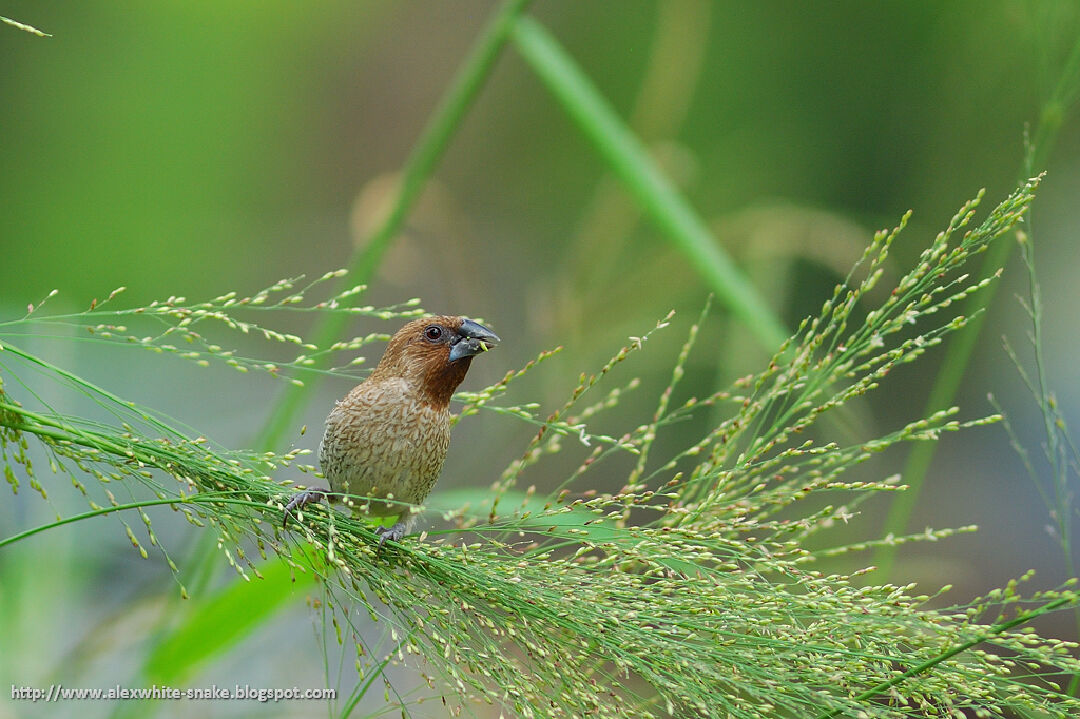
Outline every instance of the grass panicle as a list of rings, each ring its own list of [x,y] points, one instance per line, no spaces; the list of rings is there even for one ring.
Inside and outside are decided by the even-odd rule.
[[[356,285],[318,301],[309,300],[310,295],[331,281],[344,277],[347,271],[338,269],[306,283],[304,276],[283,279],[246,297],[232,291],[202,302],[189,302],[187,298],[174,296],[134,308],[115,309],[115,298],[126,290],[122,287],[113,290],[104,301],[92,300],[87,311],[68,313],[43,313],[45,303],[59,293],[54,289],[38,305],[28,304],[26,315],[16,320],[0,322],[0,337],[32,336],[70,340],[72,332],[86,340],[94,340],[141,348],[160,354],[171,354],[207,368],[212,363],[222,363],[240,372],[254,370],[285,378],[292,384],[304,385],[298,375],[316,373],[346,373],[364,362],[362,354],[346,365],[325,369],[325,358],[333,352],[357,352],[374,342],[386,341],[389,337],[386,333],[375,333],[334,342],[322,348],[295,334],[274,329],[264,322],[271,317],[299,313],[316,313],[320,315],[375,318],[384,320],[410,318],[425,314],[417,297],[387,308],[355,304],[356,299],[364,293],[366,286]],[[216,343],[215,338],[223,331],[237,331],[274,343],[297,348],[301,352],[289,361],[270,361],[243,356]]]

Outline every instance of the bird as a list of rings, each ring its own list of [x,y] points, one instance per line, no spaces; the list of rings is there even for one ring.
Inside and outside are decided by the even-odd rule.
[[[311,488],[295,493],[285,507],[283,527],[287,527],[290,516],[311,502],[346,500],[357,511],[376,517],[397,516],[395,525],[378,527],[380,549],[388,540],[397,542],[410,532],[416,520],[411,506],[423,503],[438,479],[450,444],[450,398],[465,377],[473,358],[501,341],[489,328],[464,316],[441,315],[422,317],[408,322],[392,336],[376,369],[331,409],[319,450],[319,464],[331,490]]]

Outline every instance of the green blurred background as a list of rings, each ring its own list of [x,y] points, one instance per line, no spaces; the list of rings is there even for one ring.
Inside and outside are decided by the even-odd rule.
[[[326,2],[315,4],[256,2],[5,2],[0,12],[54,34],[40,39],[0,24],[0,316],[11,319],[56,287],[55,307],[80,309],[123,284],[133,304],[177,294],[197,298],[257,290],[283,277],[341,268],[380,215],[401,166],[493,6],[491,2]],[[900,274],[962,203],[986,186],[988,205],[1007,195],[1021,175],[1025,123],[1036,123],[1080,28],[1075,3],[1000,1],[938,3],[656,2],[583,3],[540,0],[530,12],[550,29],[642,139],[789,326],[816,310],[877,229],[894,225],[909,207],[916,215],[892,254]],[[609,421],[626,431],[652,410],[651,390],[664,386],[684,331],[709,294],[697,271],[648,224],[520,56],[509,45],[372,284],[365,303],[388,304],[418,295],[427,309],[484,317],[505,339],[497,354],[478,362],[467,387],[478,388],[555,344],[568,349],[514,397],[553,408],[575,381],[674,307],[678,326],[618,376],[642,375],[645,388]],[[161,608],[177,591],[162,563],[139,561],[116,524],[102,521],[54,530],[0,552],[0,718],[43,709],[7,701],[5,684],[110,684],[132,680]],[[944,438],[911,527],[981,525],[980,533],[903,551],[896,576],[933,586],[953,582],[957,602],[1035,566],[1042,586],[1068,576],[1042,500],[996,426]],[[32,349],[122,395],[166,412],[231,446],[249,446],[282,386],[134,352],[43,340]],[[1033,216],[1044,302],[1048,369],[1066,415],[1078,424],[1077,246],[1080,134],[1066,117]],[[991,412],[986,393],[999,397],[1031,452],[1038,452],[1040,418],[1001,348],[1002,334],[1024,348],[1027,325],[1014,293],[1026,293],[1026,273],[1013,258],[957,402],[966,418]],[[321,652],[301,590],[291,608],[186,684],[324,686]],[[485,485],[525,447],[531,428],[484,414],[459,426],[443,480],[445,488]],[[719,310],[706,327],[684,391],[699,395],[758,367],[767,353]],[[921,412],[940,351],[855,408],[869,433],[893,429]],[[27,491],[0,505],[2,536],[86,507],[59,485],[49,507]],[[166,512],[154,524],[180,564],[197,534]],[[238,716],[261,708],[237,704],[168,706],[164,715]],[[315,428],[347,382],[325,382],[302,420]],[[849,530],[851,539],[877,537],[885,506],[879,501]],[[866,470],[874,478],[900,471],[902,452]],[[59,408],[77,412],[80,400],[45,388]],[[1069,636],[1070,618],[1043,629]],[[291,439],[314,448],[318,431]],[[389,329],[377,323],[356,323],[357,332]]]

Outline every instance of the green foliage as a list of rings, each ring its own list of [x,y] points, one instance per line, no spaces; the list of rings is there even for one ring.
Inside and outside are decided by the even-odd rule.
[[[936,610],[909,585],[867,585],[867,567],[830,575],[814,567],[820,559],[865,548],[868,544],[808,548],[807,539],[838,523],[856,520],[858,504],[874,494],[899,488],[895,480],[845,480],[844,473],[898,442],[935,441],[941,433],[996,420],[996,416],[960,422],[949,409],[851,446],[806,438],[828,412],[876,388],[893,368],[915,360],[971,318],[948,315],[952,305],[991,284],[963,273],[965,263],[1015,226],[1033,197],[1037,179],[1028,182],[969,230],[979,200],[967,203],[878,307],[865,306],[900,228],[876,234],[853,273],[757,374],[707,398],[673,401],[700,326],[693,325],[653,415],[618,437],[590,431],[589,424],[639,383],[620,383],[586,405],[622,364],[670,330],[670,316],[615,354],[596,374],[582,376],[565,403],[542,418],[536,405],[497,405],[515,378],[541,365],[550,352],[482,392],[460,394],[462,418],[486,410],[540,426],[533,440],[495,482],[488,501],[446,510],[453,527],[382,549],[368,523],[319,506],[309,508],[286,533],[280,527],[288,489],[272,479],[273,471],[295,464],[300,453],[236,452],[217,447],[19,348],[18,337],[57,322],[83,323],[91,340],[162,350],[174,334],[200,349],[195,361],[219,359],[239,369],[267,364],[208,346],[204,324],[298,345],[307,356],[367,345],[369,337],[322,349],[273,329],[273,312],[339,311],[340,294],[315,304],[279,283],[283,301],[240,301],[230,294],[195,305],[179,298],[138,308],[49,316],[38,306],[21,319],[1,325],[0,374],[24,386],[19,367],[40,368],[46,377],[95,398],[116,420],[97,423],[44,408],[32,409],[9,393],[0,399],[4,463],[34,479],[25,451],[27,435],[36,438],[92,506],[86,516],[138,514],[124,530],[138,552],[160,546],[144,508],[163,503],[214,534],[227,561],[246,581],[206,604],[175,635],[153,649],[148,676],[180,677],[255,624],[286,596],[262,580],[266,566],[276,575],[303,573],[323,583],[327,633],[356,657],[357,690],[338,707],[345,714],[382,678],[390,706],[438,698],[455,708],[475,701],[499,704],[516,715],[803,717],[845,714],[892,718],[971,710],[988,717],[1029,710],[1062,717],[1074,715],[1080,702],[1057,689],[1056,676],[1080,671],[1073,644],[1039,637],[1020,627],[1035,617],[1078,604],[1072,586],[1021,596],[1017,583],[962,605]],[[590,472],[604,459],[621,453],[637,458],[622,491],[607,494],[589,488]],[[393,696],[382,672],[389,663],[405,663],[431,682],[427,697]],[[699,437],[671,430],[676,423],[717,407],[728,417]],[[100,321],[101,313],[163,324],[159,335],[143,336]],[[543,462],[580,445],[581,464],[560,479]],[[273,598],[248,621],[230,621],[262,583]],[[111,488],[146,486],[155,499],[121,504]],[[359,617],[388,625],[384,643],[369,647]],[[411,317],[415,302],[396,308],[362,308],[374,317]],[[680,446],[661,457],[654,440],[668,433]],[[527,472],[550,491],[514,489]],[[952,532],[945,530],[885,541],[941,540]],[[222,637],[204,648],[196,639],[208,634]],[[241,318],[259,312],[259,323]]]

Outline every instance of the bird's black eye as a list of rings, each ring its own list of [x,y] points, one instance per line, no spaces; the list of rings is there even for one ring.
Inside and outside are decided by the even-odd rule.
[[[442,327],[438,325],[430,325],[424,329],[424,336],[428,341],[435,342],[439,341],[443,337],[444,331]]]

